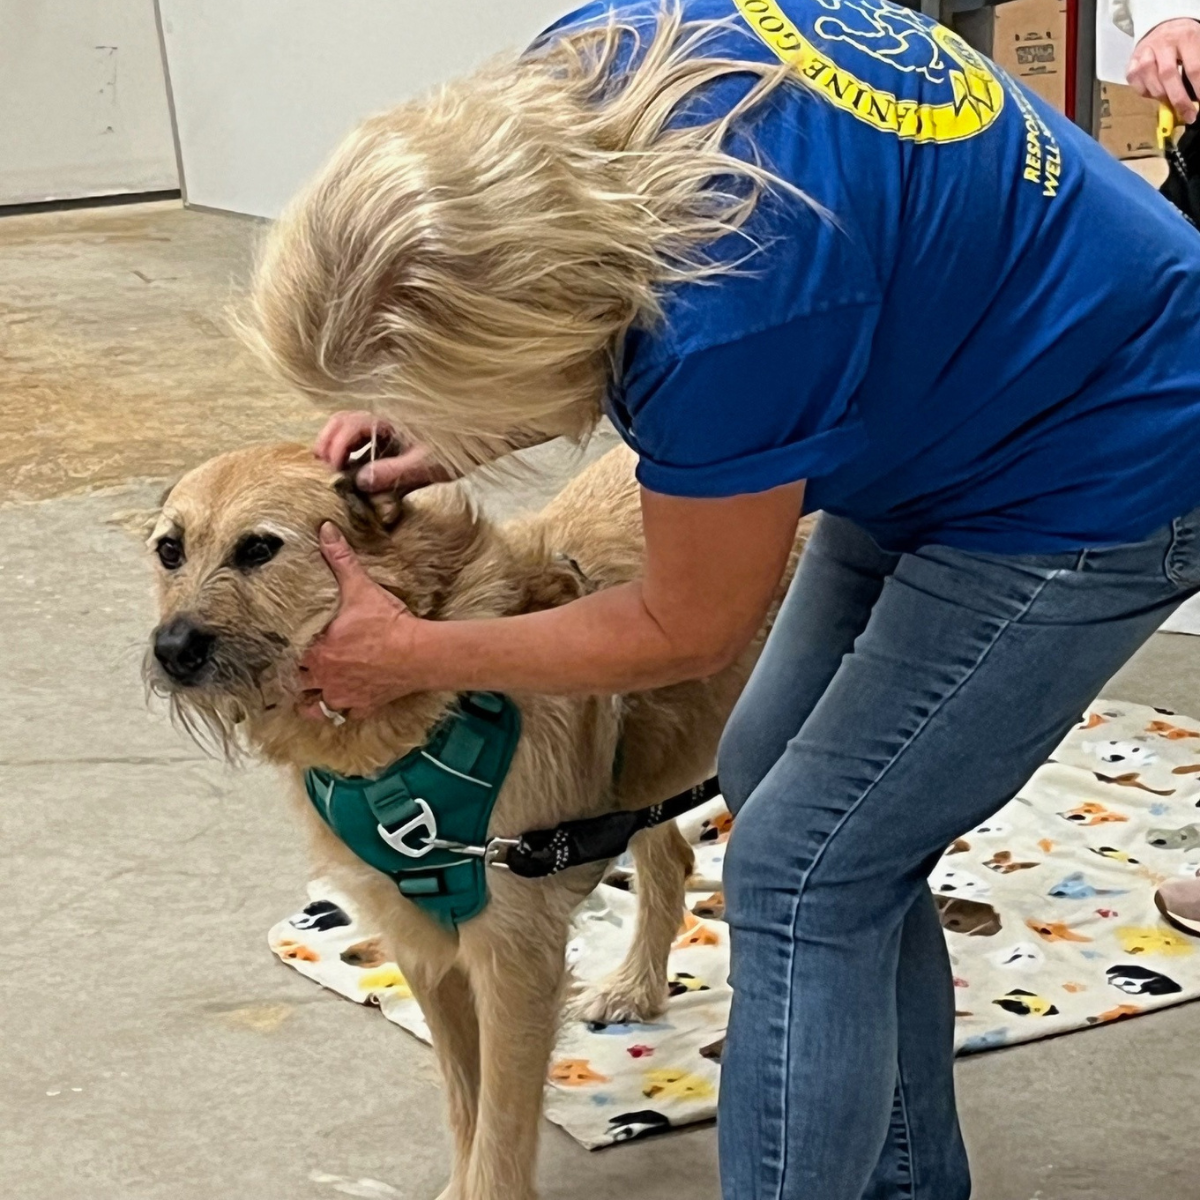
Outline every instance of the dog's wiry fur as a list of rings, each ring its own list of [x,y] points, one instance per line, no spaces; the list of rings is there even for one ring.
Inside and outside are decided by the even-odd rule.
[[[448,694],[415,694],[341,727],[300,718],[296,710],[298,657],[335,612],[339,593],[319,551],[318,528],[328,519],[343,529],[370,575],[422,617],[445,620],[523,613],[567,602],[586,592],[635,578],[644,548],[631,453],[616,449],[580,475],[542,513],[498,527],[482,516],[457,484],[425,489],[383,518],[300,447],[270,445],[223,455],[188,474],[167,496],[150,544],[168,535],[181,539],[187,561],[177,571],[158,570],[161,622],[185,614],[217,635],[207,672],[189,687],[175,686],[148,655],[148,676],[192,725],[293,770],[296,815],[307,829],[317,870],[352,898],[365,926],[379,929],[425,1011],[445,1080],[456,1155],[447,1196],[462,1200],[526,1200],[534,1194],[533,1173],[542,1090],[565,986],[565,942],[571,911],[604,874],[601,864],[537,882],[493,872],[489,905],[452,934],[404,899],[391,880],[364,864],[327,830],[304,797],[299,773],[318,765],[346,774],[372,774],[423,742],[455,698]],[[712,678],[625,697],[517,695],[524,731],[492,816],[490,834],[506,836],[619,807],[646,806],[701,781],[712,771],[720,731],[758,651],[758,641],[734,665]],[[666,956],[680,919],[691,852],[674,825],[640,834],[633,847],[639,873],[639,930],[628,957],[612,977],[574,999],[574,1014],[593,1020],[648,1020],[666,1007]],[[241,571],[230,558],[241,538],[266,531],[284,542],[274,559],[260,567]],[[618,741],[622,744],[622,774],[611,778]]]

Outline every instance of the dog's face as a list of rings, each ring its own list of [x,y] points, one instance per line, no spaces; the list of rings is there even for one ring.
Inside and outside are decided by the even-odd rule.
[[[157,572],[159,617],[147,659],[148,684],[171,698],[174,709],[194,732],[206,731],[228,746],[234,725],[245,718],[281,705],[295,706],[298,658],[335,612],[339,595],[334,578],[319,550],[318,531],[325,520],[337,524],[359,550],[389,536],[375,510],[302,447],[256,446],[215,458],[184,476],[169,492],[147,544]]]

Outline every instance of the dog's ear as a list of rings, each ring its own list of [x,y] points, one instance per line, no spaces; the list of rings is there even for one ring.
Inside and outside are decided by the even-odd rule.
[[[403,513],[403,503],[401,498],[392,492],[372,493],[364,492],[355,486],[353,474],[344,472],[335,479],[333,487],[345,504],[352,528],[362,536],[370,537],[388,534],[397,526]]]

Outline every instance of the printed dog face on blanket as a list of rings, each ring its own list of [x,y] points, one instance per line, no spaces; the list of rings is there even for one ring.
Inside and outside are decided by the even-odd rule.
[[[669,1119],[662,1114],[652,1110],[641,1110],[617,1115],[608,1119],[608,1130],[616,1143],[642,1137],[647,1137],[669,1132],[671,1128]]]
[[[413,994],[406,978],[394,964],[386,964],[380,968],[367,972],[359,978],[358,983],[364,991],[372,993],[385,993],[390,996],[402,998],[411,998]]]
[[[1168,995],[1181,992],[1182,988],[1176,981],[1161,973],[1136,964],[1119,964],[1107,969],[1106,974],[1109,983],[1120,990],[1132,995]]]
[[[1200,732],[1192,729],[1174,725],[1168,722],[1160,720],[1153,720],[1146,728],[1146,732],[1156,734],[1164,739],[1173,741],[1191,739],[1200,739]]]
[[[694,903],[691,912],[698,917],[715,920],[723,920],[725,915],[725,904],[723,891],[718,891]]]
[[[1086,1022],[1090,1025],[1103,1024],[1125,1019],[1138,1014],[1142,1011],[1140,1006],[1128,1004],[1122,1004],[1094,1016],[1089,1016]]]
[[[1087,826],[1093,826],[1102,824],[1127,822],[1129,817],[1096,802],[1083,802],[1073,809],[1059,812],[1059,816],[1072,823]]]
[[[701,830],[698,840],[703,843],[722,843],[728,841],[734,822],[734,816],[726,811],[704,821]]]
[[[1043,953],[1034,943],[1022,942],[989,955],[989,959],[995,966],[1015,970],[1032,970],[1041,966],[1045,958]]]
[[[1189,956],[1194,952],[1195,946],[1191,939],[1185,935],[1161,926],[1151,927],[1120,927],[1115,931],[1124,951],[1130,955],[1153,954],[1172,956]]]
[[[1022,1016],[1049,1016],[1056,1015],[1060,1012],[1050,1001],[1026,990],[1017,988],[1011,990],[1002,997],[993,1001],[994,1004],[1015,1015]]]
[[[551,1083],[565,1087],[579,1087],[608,1082],[609,1078],[593,1069],[586,1059],[566,1059],[554,1063],[550,1070],[548,1078]]]
[[[713,927],[698,919],[690,912],[685,912],[683,922],[678,932],[678,936],[672,946],[673,951],[695,947],[706,947],[719,945],[721,940],[719,935]]]
[[[1190,850],[1200,845],[1200,826],[1192,823],[1175,829],[1161,828],[1153,828],[1147,831],[1146,839],[1149,844],[1160,849],[1175,850]]]
[[[1025,925],[1045,941],[1050,942],[1074,942],[1085,943],[1092,942],[1092,938],[1078,933],[1072,929],[1063,921],[1040,921],[1036,918],[1031,917],[1026,919]]]
[[[669,995],[673,998],[680,997],[692,992],[710,991],[710,986],[689,972],[677,972],[671,976],[668,982]]]
[[[678,1068],[660,1068],[646,1072],[643,1095],[652,1099],[666,1099],[697,1100],[711,1098],[716,1094],[712,1085],[707,1079]]]
[[[298,914],[291,919],[290,923],[298,929],[325,932],[332,929],[351,925],[351,917],[331,900],[318,900],[310,903]]]
[[[1040,865],[1039,861],[1018,861],[1010,850],[997,851],[991,858],[984,862],[984,866],[1000,874],[1010,874],[1018,871],[1032,869]]]
[[[1126,889],[1099,888],[1088,882],[1081,870],[1071,873],[1049,889],[1047,894],[1052,897],[1078,900],[1106,896],[1128,894]]]
[[[935,895],[941,925],[950,932],[973,936],[993,936],[1002,930],[1002,922],[999,914],[991,904],[943,895]]]
[[[1158,761],[1159,755],[1149,744],[1150,738],[1134,739],[1089,740],[1083,743],[1083,750],[1105,764],[1120,764],[1127,768],[1140,768]]]
[[[945,865],[944,861],[935,868],[929,879],[929,885],[934,894],[979,900],[986,898],[990,893],[991,887],[987,881],[967,871]]]

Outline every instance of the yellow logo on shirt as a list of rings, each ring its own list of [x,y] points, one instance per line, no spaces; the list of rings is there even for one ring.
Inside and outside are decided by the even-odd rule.
[[[991,65],[950,30],[923,20],[909,10],[888,0],[820,0],[822,13],[814,23],[813,33],[825,42],[839,42],[899,72],[916,76],[946,92],[947,98],[939,103],[903,98],[866,83],[808,40],[773,0],[734,0],[744,19],[773,52],[802,75],[834,105],[875,128],[918,143],[958,141],[979,134],[996,120],[1004,105],[1004,90]]]

